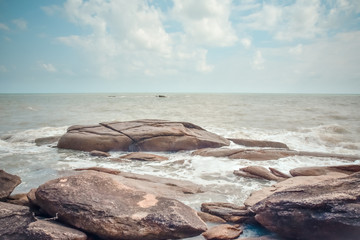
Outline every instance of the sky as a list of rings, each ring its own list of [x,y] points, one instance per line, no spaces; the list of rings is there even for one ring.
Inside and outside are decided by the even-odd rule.
[[[56,1],[40,0],[0,0],[0,93],[7,93],[152,92],[297,93],[319,93],[360,94],[360,0],[172,0],[60,0]]]

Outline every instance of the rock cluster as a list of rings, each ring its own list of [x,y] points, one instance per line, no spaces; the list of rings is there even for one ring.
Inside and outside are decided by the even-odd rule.
[[[27,194],[31,204],[40,207],[43,215],[51,217],[51,221],[39,220],[33,216],[35,212],[28,207],[0,202],[0,238],[12,240],[19,239],[57,239],[84,240],[91,236],[103,239],[176,239],[196,236],[207,230],[207,226],[198,216],[196,211],[177,200],[163,196],[165,195],[190,194],[201,190],[195,188],[189,183],[175,180],[158,178],[144,175],[128,174],[118,172],[104,173],[109,170],[100,168],[96,171],[85,170],[77,174],[52,180],[47,182]],[[69,225],[66,227],[53,219]]]
[[[70,240],[95,239],[178,239],[201,235],[206,239],[237,239],[242,231],[241,223],[253,224],[257,222],[275,234],[256,239],[278,239],[282,237],[292,239],[337,239],[356,240],[360,234],[360,164],[334,166],[295,168],[288,173],[282,173],[276,169],[253,166],[242,167],[234,172],[237,176],[264,179],[278,182],[272,186],[253,192],[241,207],[231,203],[214,202],[202,203],[200,213],[180,201],[186,201],[188,194],[201,194],[205,190],[200,186],[189,182],[146,175],[123,172],[117,170],[97,167],[78,169],[71,175],[49,181],[32,190],[28,194],[10,195],[14,188],[21,183],[20,178],[0,170],[0,200],[5,202],[0,202],[0,239],[10,240],[25,239],[66,239]],[[273,160],[290,156],[329,157],[352,161],[360,159],[356,156],[296,151],[290,150],[284,143],[241,139],[227,139],[209,132],[191,123],[156,120],[140,120],[136,121],[103,123],[91,126],[72,126],[58,141],[57,147],[85,151],[96,157],[110,157],[109,151],[123,151],[132,152],[113,160],[167,161],[166,157],[145,152],[192,150],[194,155],[254,160]],[[57,139],[49,138],[37,140],[38,145],[51,143]],[[230,140],[236,144],[251,148],[223,148],[230,144]],[[205,222],[220,224],[208,229]]]

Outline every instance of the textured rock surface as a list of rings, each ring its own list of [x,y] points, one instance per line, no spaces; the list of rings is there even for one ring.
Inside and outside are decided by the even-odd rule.
[[[62,148],[87,151],[97,150],[106,152],[111,150],[132,151],[168,151],[191,150],[202,148],[228,146],[230,141],[222,137],[207,131],[193,124],[185,122],[173,122],[161,120],[137,120],[137,121],[101,123],[99,125],[87,126],[73,126],[68,129],[67,133],[62,136],[58,143],[58,147]]]
[[[276,148],[281,148],[288,149],[288,147],[286,144],[279,142],[270,141],[266,141],[247,139],[239,139],[229,138],[229,140],[237,144],[249,147],[253,147]]]
[[[8,173],[2,170],[0,170],[0,200],[2,200],[6,198],[11,194],[15,187],[19,185],[21,182],[21,181],[20,177]]]
[[[285,180],[285,178],[277,176],[270,171],[265,168],[266,167],[258,166],[247,166],[249,167],[240,168],[239,170],[235,170],[234,173],[236,175],[240,176],[253,178],[264,179],[274,181],[280,181]]]
[[[243,230],[240,228],[239,227],[227,224],[221,224],[223,225],[218,225],[211,228],[202,234],[206,240],[226,240],[235,239],[239,237]]]
[[[271,231],[275,232],[284,237],[309,240],[316,239],[341,239],[354,240],[359,238],[360,232],[360,173],[356,173],[344,178],[335,178],[319,182],[313,182],[306,185],[301,185],[284,189],[276,192],[259,202],[251,208],[256,214],[255,218],[258,222]]]
[[[168,160],[168,158],[166,157],[153,154],[146,153],[140,152],[136,152],[132,153],[120,156],[119,158],[129,159],[130,160],[147,161],[161,161]]]
[[[193,194],[200,193],[204,192],[203,187],[199,185],[193,183],[189,181],[166,178],[143,174],[138,174],[126,172],[121,172],[116,170],[105,168],[87,168],[83,169],[76,169],[79,170],[92,170],[111,174],[116,175],[115,180],[131,187],[144,191],[149,191],[154,194],[166,197],[180,199],[186,199],[189,194]]]
[[[5,240],[17,240],[26,239],[25,234],[27,226],[33,221],[35,221],[28,207],[20,206],[7,203],[0,202],[0,239]]]
[[[59,223],[52,221],[48,221],[41,220],[34,222],[30,223],[26,230],[27,239],[30,240],[87,240],[87,235],[84,233],[78,230],[71,228],[65,226]]]
[[[89,171],[81,174],[57,179],[48,182],[40,186],[36,192],[37,203],[52,216],[58,215],[60,220],[78,228],[106,239],[155,239],[182,238],[199,235],[206,230],[206,224],[197,216],[196,211],[178,201],[171,199],[157,196],[151,193],[147,193],[121,183],[114,178],[119,176],[102,173]]]
[[[309,152],[289,150],[271,149],[238,149],[216,148],[203,148],[205,149],[200,149],[193,152],[193,155],[198,155],[208,157],[208,156],[215,157],[227,157],[231,159],[245,159],[257,161],[266,160],[275,160],[291,156],[303,156],[318,157],[335,158],[353,161],[360,159],[360,156],[347,155],[327,153]]]

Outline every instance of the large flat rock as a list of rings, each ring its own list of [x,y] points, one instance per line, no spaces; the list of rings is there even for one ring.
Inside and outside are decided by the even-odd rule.
[[[58,143],[58,147],[62,148],[86,151],[98,150],[101,151],[147,151],[168,151],[191,150],[203,148],[210,148],[226,146],[230,144],[230,141],[213,133],[209,132],[198,126],[187,122],[175,122],[160,120],[136,120],[138,121],[117,122],[101,123],[97,125],[89,126],[73,126],[68,129],[67,133],[62,136]]]
[[[117,180],[115,175],[105,173],[90,171],[79,174],[52,180],[40,186],[36,192],[36,199],[41,208],[45,210],[51,216],[57,216],[61,221],[87,232],[91,233],[105,239],[171,239],[184,238],[199,235],[207,229],[205,223],[197,216],[196,211],[176,200],[159,196],[149,192],[145,192],[124,184]]]
[[[254,205],[251,209],[256,214],[255,218],[258,222],[271,231],[275,232],[282,236],[292,239],[306,239],[310,240],[321,239],[330,239],[328,240],[343,239],[352,240],[359,239],[360,229],[360,173],[356,173],[347,177],[341,178],[333,178],[318,182],[314,181],[308,183],[282,189],[278,190]],[[311,181],[311,177],[305,177]],[[324,179],[329,176],[323,175]]]

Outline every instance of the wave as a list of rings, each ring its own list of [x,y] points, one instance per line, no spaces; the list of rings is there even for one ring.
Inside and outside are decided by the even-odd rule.
[[[290,149],[302,151],[310,151],[335,153],[344,154],[353,154],[360,155],[360,139],[357,134],[357,132],[345,126],[337,124],[329,124],[327,125],[321,125],[313,127],[303,127],[289,130],[283,129],[270,129],[250,128],[242,127],[235,130],[229,130],[217,128],[210,129],[220,135],[230,138],[241,138],[257,140],[277,141],[287,144]],[[240,147],[237,145],[233,145],[230,147]]]

